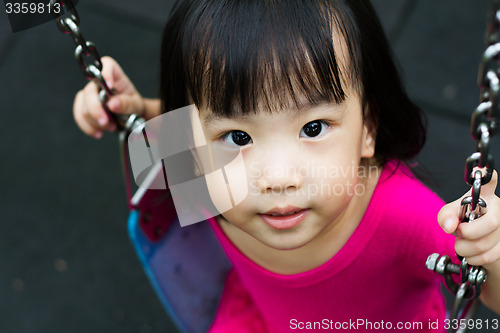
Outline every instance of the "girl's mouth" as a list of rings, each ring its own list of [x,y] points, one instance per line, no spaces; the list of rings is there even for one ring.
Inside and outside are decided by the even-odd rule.
[[[286,229],[290,229],[296,226],[302,222],[308,214],[310,209],[303,209],[295,207],[290,206],[283,208],[275,208],[263,214],[258,214],[263,221],[275,229],[282,230]]]

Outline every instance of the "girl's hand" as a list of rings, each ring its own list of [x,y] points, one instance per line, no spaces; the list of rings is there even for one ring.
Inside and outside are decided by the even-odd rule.
[[[110,111],[120,114],[130,114],[134,113],[143,116],[146,110],[145,102],[132,83],[117,62],[110,57],[103,57],[101,60],[103,65],[102,74],[109,88],[118,92],[108,100],[107,105]],[[102,137],[104,131],[115,131],[116,125],[108,117],[99,100],[97,85],[93,82],[89,82],[84,88],[77,93],[74,100],[73,111],[74,117],[77,124],[82,131],[88,135],[98,139]]]
[[[494,170],[491,181],[487,184],[482,186],[480,197],[487,203],[487,212],[483,216],[469,223],[459,223],[459,214],[460,204],[463,198],[471,194],[469,192],[461,198],[444,206],[440,211],[438,217],[438,221],[440,225],[446,233],[453,233],[456,237],[455,247],[456,253],[466,258],[467,262],[471,265],[478,266],[483,266],[487,269],[496,262],[495,266],[498,266],[500,257],[500,198],[495,195],[495,190],[497,185],[498,175]]]

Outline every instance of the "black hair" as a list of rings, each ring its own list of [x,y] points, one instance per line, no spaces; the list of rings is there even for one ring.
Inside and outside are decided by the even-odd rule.
[[[376,134],[375,156],[381,165],[393,158],[403,161],[413,158],[421,149],[425,141],[425,119],[420,109],[408,98],[393,60],[388,41],[372,5],[366,0],[177,0],[164,31],[161,58],[161,86],[162,112],[166,112],[191,104],[208,107],[215,115],[231,117],[256,111],[263,104],[263,109],[270,111],[289,106],[299,107],[304,99],[311,104],[326,102],[342,103],[350,85],[361,95],[365,119]]]

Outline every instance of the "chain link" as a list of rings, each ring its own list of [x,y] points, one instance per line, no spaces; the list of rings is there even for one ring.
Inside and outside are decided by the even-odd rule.
[[[493,0],[491,6],[488,18],[486,34],[486,49],[483,54],[479,67],[478,74],[478,83],[480,90],[480,104],[474,111],[472,115],[470,132],[472,137],[476,142],[476,151],[467,158],[465,168],[465,180],[469,185],[473,186],[473,200],[471,204],[474,208],[477,205],[481,186],[490,182],[493,173],[494,165],[494,158],[489,152],[490,139],[496,134],[497,124],[497,118],[499,114],[500,103],[499,99],[500,93],[500,0]],[[477,175],[477,168],[481,170],[481,175]],[[478,185],[478,178],[480,178],[480,185]]]
[[[49,3],[50,8],[50,12],[53,16],[60,30],[65,33],[69,33],[70,29],[67,22],[70,20],[77,26],[78,26],[80,22],[78,13],[77,13],[75,8],[71,0],[63,1],[51,0]],[[69,16],[68,21],[65,21],[61,16],[63,10],[67,12]],[[61,10],[55,10],[55,4],[58,3],[61,5]]]
[[[117,126],[120,148],[120,152],[127,197],[129,208],[133,208],[131,202],[132,196],[131,173],[129,162],[128,149],[128,136],[135,127],[144,123],[144,119],[134,114],[130,115],[118,115],[110,111],[106,104],[110,97],[114,95],[115,91],[108,86],[102,74],[103,67],[100,56],[94,43],[85,39],[81,33],[79,26],[80,22],[79,16],[71,0],[51,0],[49,4],[51,11],[59,29],[63,33],[71,35],[76,46],[74,55],[87,79],[95,82],[99,90],[99,99],[107,115]],[[61,10],[57,12],[54,8],[56,3],[60,4]],[[66,17],[62,17],[65,12]]]
[[[102,66],[101,58],[94,43],[85,39],[82,34],[79,27],[80,21],[79,16],[71,0],[51,0],[49,4],[51,12],[61,32],[71,35],[76,46],[74,55],[84,74],[88,80],[92,80],[97,84],[99,91],[99,98],[108,116],[117,126],[117,130],[124,130],[129,116],[127,115],[118,115],[112,112],[107,108],[106,103],[110,97],[114,95],[114,91],[109,87],[102,75]],[[59,3],[61,7],[60,11],[53,10],[56,3]]]
[[[486,48],[480,61],[478,73],[478,83],[480,90],[480,105],[472,112],[470,133],[476,144],[475,152],[468,157],[465,164],[464,180],[471,186],[471,195],[462,200],[459,216],[460,222],[469,222],[478,218],[486,213],[486,203],[480,196],[482,187],[490,182],[494,171],[494,159],[490,152],[490,140],[496,133],[498,123],[497,119],[500,113],[500,0],[493,0],[489,12],[485,39],[486,43]],[[478,298],[481,290],[479,286],[487,280],[487,272],[482,268],[469,265],[464,257],[458,256],[461,265],[451,264],[449,257],[434,253],[427,259],[426,267],[444,276],[447,288],[456,295],[450,319],[458,319],[458,316],[470,318],[477,307]],[[452,273],[459,276],[459,284],[452,278]],[[452,328],[447,332],[453,332]]]

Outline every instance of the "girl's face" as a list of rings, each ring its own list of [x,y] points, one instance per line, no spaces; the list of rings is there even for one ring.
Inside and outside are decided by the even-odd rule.
[[[225,173],[231,175],[243,174],[247,177],[225,177],[230,180],[228,184],[218,182],[207,177],[207,184],[212,200],[217,208],[221,207],[229,191],[232,196],[233,203],[238,202],[231,210],[221,209],[222,215],[229,223],[268,246],[277,249],[289,249],[298,248],[312,241],[326,228],[333,228],[346,218],[348,207],[356,204],[355,198],[365,195],[364,183],[358,181],[358,174],[370,171],[359,169],[361,158],[373,157],[375,141],[363,119],[360,99],[352,90],[342,104],[322,104],[274,113],[260,112],[243,117],[229,118],[216,118],[207,110],[199,110],[201,127],[194,130],[195,142],[202,142],[204,138],[208,144],[220,151],[240,151],[243,158],[226,166]]]

